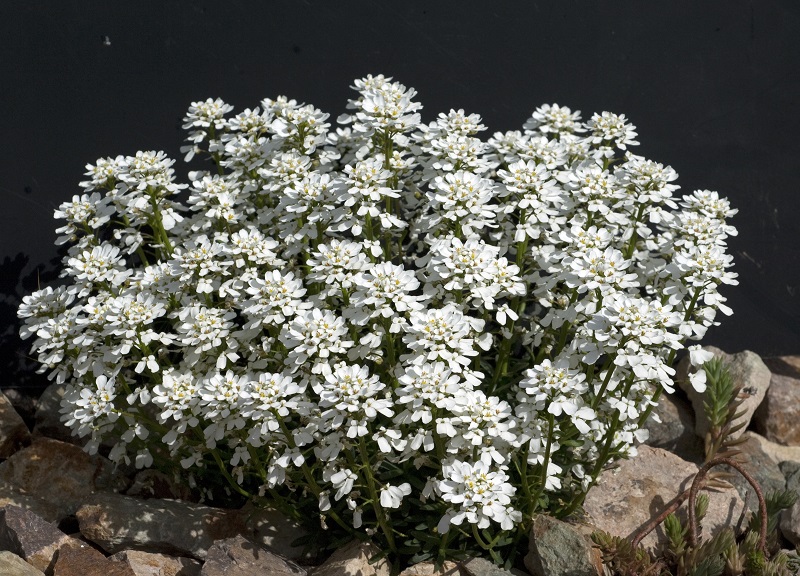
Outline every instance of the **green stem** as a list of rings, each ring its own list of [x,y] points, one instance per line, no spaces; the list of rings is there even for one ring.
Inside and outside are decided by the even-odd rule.
[[[376,514],[377,520],[386,539],[392,553],[397,554],[397,549],[394,538],[394,532],[389,520],[380,504],[380,500],[378,495],[372,470],[369,454],[363,435],[359,440],[358,450],[362,462],[362,466],[361,470],[365,472],[365,477],[373,508]]]
[[[251,494],[238,485],[228,471],[219,454],[217,449],[212,449],[211,453],[221,472],[231,487],[241,495],[249,499],[253,497]]]
[[[548,435],[544,458],[542,465],[542,470],[540,476],[540,483],[534,496],[533,500],[529,502],[529,510],[528,517],[532,517],[537,509],[539,501],[546,487],[547,471],[550,461],[552,444],[554,433],[555,422],[553,414],[548,413]],[[528,480],[523,479],[523,483]]]

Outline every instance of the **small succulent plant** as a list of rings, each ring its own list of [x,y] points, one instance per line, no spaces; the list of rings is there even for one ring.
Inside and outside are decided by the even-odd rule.
[[[592,533],[592,540],[600,551],[607,573],[617,576],[786,576],[800,574],[800,560],[780,549],[777,532],[778,517],[782,510],[792,507],[799,495],[791,490],[775,490],[765,497],[758,483],[747,470],[740,458],[741,451],[735,448],[747,440],[731,436],[744,426],[735,422],[741,414],[738,409],[742,401],[741,386],[735,385],[728,368],[718,357],[704,364],[708,385],[704,410],[710,425],[705,440],[705,462],[692,481],[691,487],[673,499],[663,512],[643,526],[629,538],[615,536],[601,530]],[[711,470],[724,464],[746,478],[757,496],[759,509],[750,519],[745,529],[738,532],[733,526],[728,526],[706,539],[699,532],[709,504],[708,496],[699,490],[710,488],[731,488],[726,481],[733,473]],[[652,556],[639,542],[662,522],[668,541]],[[674,512],[688,499],[688,519],[683,523]]]

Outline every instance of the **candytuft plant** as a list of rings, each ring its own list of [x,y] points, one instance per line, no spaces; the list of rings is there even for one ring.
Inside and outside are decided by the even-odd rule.
[[[736,283],[725,241],[736,230],[725,221],[737,212],[715,192],[700,190],[676,198],[675,170],[630,152],[638,134],[625,116],[604,112],[582,120],[580,113],[554,104],[538,107],[521,130],[477,137],[485,128],[478,115],[452,110],[425,125],[415,91],[380,75],[355,81],[356,96],[334,130],[322,111],[280,96],[237,114],[222,100],[194,102],[186,117],[186,160],[206,160],[184,185],[176,182],[172,161],[162,151],[104,158],[89,166],[83,192],[59,208],[58,244],[68,245],[61,286],[44,288],[26,298],[18,311],[43,370],[65,386],[63,418],[93,453],[106,443],[112,461],[179,469],[209,498],[222,498],[224,484],[238,496],[275,505],[334,534],[374,538],[396,560],[456,557],[479,550],[509,565],[524,542],[534,511],[566,516],[577,509],[605,466],[636,453],[635,443],[647,437],[642,426],[663,390],[672,392],[673,361],[687,340],[701,339],[719,311],[730,314],[717,287]]]

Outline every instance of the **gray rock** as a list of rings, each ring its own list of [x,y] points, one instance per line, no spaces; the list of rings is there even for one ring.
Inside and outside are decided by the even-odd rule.
[[[798,418],[798,406],[800,406],[800,379],[782,375],[772,374],[771,383],[764,400],[755,412],[753,419],[753,428],[769,440],[783,445],[800,446],[800,418]]]
[[[779,468],[783,474],[785,479],[787,480],[799,470],[800,470],[800,463],[791,461],[786,461],[779,464]]]
[[[39,398],[38,406],[35,412],[33,434],[37,436],[44,436],[80,446],[85,445],[85,440],[72,435],[72,431],[61,420],[61,403],[65,390],[65,384],[54,383],[47,387]]]
[[[437,570],[434,563],[429,561],[425,561],[414,565],[402,571],[398,576],[460,576],[461,572],[457,563],[449,561],[445,561],[441,569]]]
[[[385,558],[371,564],[369,560],[380,552],[374,545],[354,540],[334,553],[321,565],[310,573],[314,576],[340,576],[347,575],[370,576],[389,576],[391,572],[391,565]]]
[[[159,499],[143,500],[112,493],[98,493],[89,498],[76,514],[82,535],[109,553],[115,553],[128,549],[143,550],[149,552],[191,556],[203,560],[214,541],[232,537],[247,531],[242,515],[237,510],[224,510],[175,500]]]
[[[51,573],[56,554],[62,548],[78,543],[46,521],[29,511],[10,505],[0,509],[0,550],[10,551],[21,557],[28,563],[42,572]]]
[[[703,441],[695,435],[694,426],[694,414],[688,402],[675,394],[663,394],[644,427],[649,431],[649,437],[645,443],[650,446],[668,450],[680,456],[685,460],[697,462],[702,460],[704,456]],[[657,422],[653,416],[657,416],[661,422]]]
[[[0,464],[0,483],[4,482],[19,488],[25,492],[58,507],[59,519],[74,514],[80,505],[97,490],[118,489],[127,481],[114,473],[114,468],[110,461],[98,455],[91,456],[76,446],[56,440],[45,438],[36,438],[31,446],[17,452],[7,460]]]
[[[3,389],[3,392],[10,402],[16,411],[26,423],[30,430],[33,426],[34,416],[39,403],[39,396],[42,392],[35,387],[21,387],[11,387]]]
[[[685,461],[664,450],[643,445],[638,448],[639,455],[633,459],[621,461],[616,469],[607,470],[602,473],[597,484],[589,492],[584,503],[584,508],[590,524],[613,535],[627,538],[664,509],[670,500],[689,487],[699,469],[696,464]],[[708,511],[703,523],[704,533],[713,535],[724,527],[736,523],[742,514],[743,501],[736,491],[732,489],[720,492],[705,491],[709,498]],[[659,527],[641,541],[647,550],[653,551],[658,542],[664,542],[663,528]],[[678,512],[678,516],[685,520],[685,503]]]
[[[512,576],[515,574],[496,565],[490,561],[483,558],[473,558],[461,563],[461,569],[463,576]]]
[[[796,378],[800,378],[800,355],[796,355],[792,356],[788,356],[765,358],[764,361],[772,373]]]
[[[535,516],[529,540],[529,551],[524,560],[527,568],[533,576],[594,576],[603,574],[602,561],[598,550],[594,548],[589,536],[593,530],[589,527],[579,527],[545,515]]]
[[[51,523],[57,522],[64,517],[64,511],[60,505],[50,500],[46,500],[35,495],[29,494],[14,485],[7,483],[0,483],[0,508],[8,505],[12,505],[32,512]]]
[[[27,426],[3,392],[0,392],[0,459],[8,458],[24,445],[30,443],[30,433]]]
[[[162,498],[182,500],[191,500],[191,489],[186,485],[181,483],[174,478],[156,469],[141,470],[136,473],[131,486],[125,492],[127,495],[145,499],[150,498]]]
[[[753,443],[758,445],[760,449],[771,457],[774,461],[778,462],[779,466],[786,477],[791,473],[784,470],[795,465],[800,466],[800,446],[784,446],[768,440],[762,436],[752,431],[747,431],[748,443]]]
[[[201,564],[196,560],[184,557],[178,557],[133,550],[127,550],[109,557],[110,561],[122,563],[128,566],[136,576],[199,576],[201,571]]]
[[[257,507],[252,504],[248,503],[239,511],[244,521],[247,531],[247,537],[258,544],[283,557],[295,561],[306,558],[304,546],[293,546],[293,542],[308,534],[301,524],[292,520],[277,510],[266,507]]]
[[[257,575],[292,576],[305,576],[306,572],[303,568],[272,553],[254,544],[241,536],[217,541],[210,548],[201,572],[201,576],[253,576]]]
[[[109,560],[104,555],[87,544],[81,542],[79,546],[63,548],[58,553],[53,572],[53,576],[86,576],[90,575],[107,576],[136,576],[132,569],[125,564]]]
[[[741,451],[739,458],[743,460],[746,469],[760,485],[765,496],[771,492],[786,489],[786,479],[777,460],[765,450],[760,443],[752,439],[753,433],[748,431],[743,435],[748,441],[736,447]],[[753,489],[744,477],[733,469],[728,468],[732,475],[729,481],[737,490],[742,498],[749,493],[750,503],[755,503],[755,494]],[[724,469],[728,467],[720,467]]]
[[[722,357],[729,367],[735,384],[741,384],[744,399],[739,409],[744,414],[734,422],[744,424],[743,428],[732,435],[736,439],[742,434],[749,424],[755,411],[765,397],[770,384],[771,374],[767,367],[758,355],[750,351],[745,351],[731,355],[711,346],[707,346],[703,349],[711,352],[718,357]],[[706,398],[705,394],[697,393],[687,379],[690,366],[688,357],[684,357],[678,367],[676,378],[677,383],[687,394],[691,402],[695,415],[695,432],[699,437],[704,438],[709,428],[709,423],[705,415],[703,404]]]
[[[796,546],[800,546],[800,497],[793,507],[782,512],[779,524],[780,530],[784,537],[790,542]],[[787,479],[787,489],[796,491],[800,496],[800,469],[798,469]]]
[[[0,573],[4,576],[44,576],[43,572],[35,568],[14,553],[7,551],[0,551]]]

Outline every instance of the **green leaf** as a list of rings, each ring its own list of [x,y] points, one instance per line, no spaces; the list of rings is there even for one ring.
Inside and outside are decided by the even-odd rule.
[[[680,554],[684,546],[684,541],[687,529],[682,526],[680,521],[675,514],[669,514],[664,521],[664,526],[665,532],[670,541],[670,548],[676,555]]]

